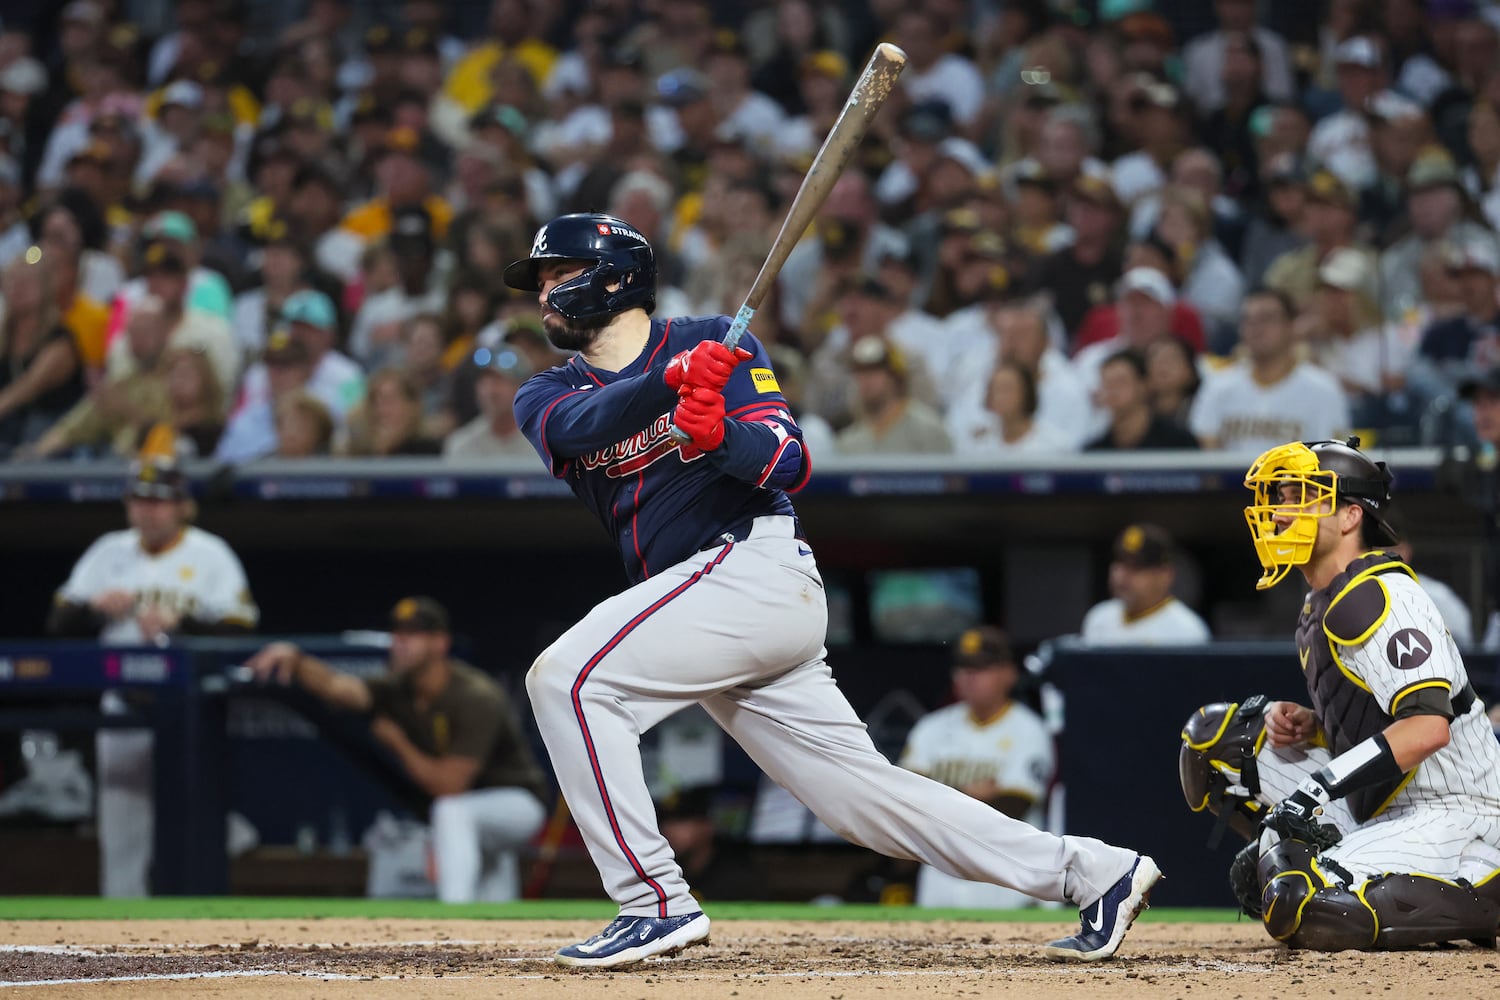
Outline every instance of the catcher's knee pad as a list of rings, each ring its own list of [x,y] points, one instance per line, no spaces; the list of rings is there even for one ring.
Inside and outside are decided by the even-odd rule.
[[[1319,864],[1310,845],[1299,841],[1283,840],[1260,857],[1258,872],[1263,886],[1261,901],[1263,923],[1274,938],[1292,947],[1321,951],[1335,951],[1370,948],[1376,944],[1375,914],[1356,893],[1329,878]]]
[[[1216,815],[1220,826],[1226,824],[1248,840],[1256,838],[1264,807],[1254,798],[1260,790],[1255,758],[1265,739],[1264,714],[1267,698],[1257,695],[1241,703],[1217,703],[1205,706],[1189,717],[1182,730],[1179,769],[1182,788],[1190,808],[1197,813],[1207,808]],[[1216,846],[1217,834],[1210,845]]]
[[[1359,895],[1377,917],[1380,928],[1376,947],[1399,948],[1461,940],[1471,940],[1493,948],[1500,923],[1500,901],[1464,882],[1453,882],[1418,874],[1391,874],[1367,882],[1359,888]]]

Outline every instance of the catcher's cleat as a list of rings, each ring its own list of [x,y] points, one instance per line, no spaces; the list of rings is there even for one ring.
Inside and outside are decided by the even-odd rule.
[[[1130,871],[1116,883],[1095,903],[1080,910],[1080,932],[1073,936],[1051,942],[1045,949],[1046,958],[1056,961],[1074,961],[1089,962],[1106,960],[1114,955],[1135,918],[1147,906],[1150,892],[1163,876],[1151,857],[1140,855]]]
[[[689,947],[708,944],[711,921],[701,912],[666,918],[620,915],[599,933],[585,941],[561,949],[553,956],[556,964],[571,967],[614,969],[633,965],[648,958],[674,955]]]

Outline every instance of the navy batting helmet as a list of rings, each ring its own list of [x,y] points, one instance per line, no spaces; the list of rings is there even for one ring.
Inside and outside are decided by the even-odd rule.
[[[605,214],[582,213],[559,216],[541,227],[536,235],[528,258],[511,263],[504,271],[504,281],[512,288],[537,292],[541,286],[538,271],[544,261],[576,261],[587,265],[583,273],[551,289],[547,303],[565,318],[576,321],[594,320],[637,307],[651,313],[655,306],[656,265],[652,248],[643,235],[622,220]]]

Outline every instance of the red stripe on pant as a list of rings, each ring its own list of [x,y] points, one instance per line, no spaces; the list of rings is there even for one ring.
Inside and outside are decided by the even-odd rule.
[[[656,880],[650,878],[625,840],[617,819],[607,790],[595,747],[585,718],[581,701],[581,689],[589,675],[602,659],[639,625],[704,577],[727,556],[734,543],[728,543],[706,566],[641,612],[620,629],[604,646],[589,659],[572,688],[571,694],[576,717],[582,732],[593,774],[616,842],[634,871],[657,894],[659,918],[668,917],[666,894]]]

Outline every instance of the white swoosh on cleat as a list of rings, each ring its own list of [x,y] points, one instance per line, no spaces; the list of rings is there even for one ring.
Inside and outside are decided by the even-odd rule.
[[[1098,913],[1096,918],[1087,922],[1091,930],[1097,933],[1102,931],[1104,906],[1101,902]]]
[[[578,950],[588,954],[592,954],[611,944],[622,935],[630,932],[630,927],[626,926],[606,937],[601,938],[598,942],[582,944],[578,945]]]

